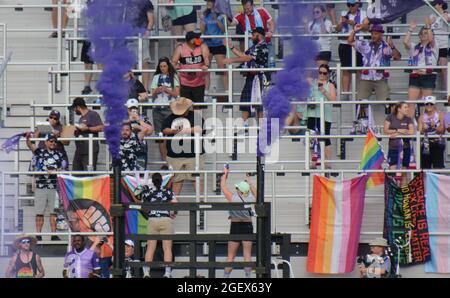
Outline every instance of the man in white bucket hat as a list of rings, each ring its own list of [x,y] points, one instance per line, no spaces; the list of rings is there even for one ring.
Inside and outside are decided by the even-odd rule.
[[[389,256],[385,254],[385,250],[389,245],[386,239],[382,238],[374,238],[369,244],[371,250],[371,254],[366,255],[360,264],[359,267],[360,274],[362,278],[382,278],[387,277],[391,269],[391,264]]]

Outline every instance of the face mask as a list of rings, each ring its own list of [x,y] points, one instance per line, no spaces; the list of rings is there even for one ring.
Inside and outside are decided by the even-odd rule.
[[[199,38],[195,38],[194,41],[194,45],[196,46],[200,46],[202,44],[202,40]]]

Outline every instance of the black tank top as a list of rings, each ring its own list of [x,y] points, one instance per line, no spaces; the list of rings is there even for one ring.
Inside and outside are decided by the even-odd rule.
[[[23,263],[20,257],[20,252],[19,252],[16,259],[15,266],[16,278],[33,278],[36,276],[37,268],[36,254],[32,251],[32,256],[30,262],[26,263]]]

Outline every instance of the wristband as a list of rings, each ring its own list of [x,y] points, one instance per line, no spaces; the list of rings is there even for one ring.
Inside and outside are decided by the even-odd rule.
[[[235,47],[234,46],[229,49],[232,50],[235,48]]]

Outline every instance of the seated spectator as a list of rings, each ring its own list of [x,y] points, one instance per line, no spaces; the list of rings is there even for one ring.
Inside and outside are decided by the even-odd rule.
[[[346,33],[350,33],[351,28],[353,28],[358,24],[363,24],[367,16],[365,11],[360,9],[359,5],[356,0],[347,0],[348,11],[342,11],[340,21],[336,27],[336,32]],[[352,49],[351,45],[347,42],[347,37],[339,37],[340,41],[339,48],[339,56],[342,67],[348,67],[363,66],[362,58],[361,54],[357,52],[356,61],[357,61],[356,65],[352,65]],[[346,92],[350,91],[350,84],[351,74],[349,70],[342,70],[342,91]],[[368,26],[365,24],[362,30],[367,30]]]
[[[98,133],[104,131],[104,126],[99,114],[95,111],[88,109],[87,105],[83,98],[75,98],[71,107],[74,111],[76,115],[80,116],[77,125],[76,123],[75,137],[80,137],[87,138],[91,133],[94,137],[98,137]],[[75,141],[76,148],[72,165],[73,171],[87,171],[89,164],[89,140],[83,141]],[[97,163],[99,150],[99,141],[93,141],[93,160],[92,169],[95,171],[97,167]]]
[[[64,263],[63,278],[96,278],[100,277],[100,273],[99,259],[97,255],[93,250],[89,249],[85,246],[86,242],[85,237],[81,235],[72,236],[72,250],[65,255]]]
[[[205,36],[212,35],[224,35],[226,22],[228,21],[226,15],[220,13],[216,7],[216,0],[207,0],[206,6],[205,10],[200,18],[200,29],[201,33]],[[205,42],[209,49],[209,61],[212,61],[213,55],[216,60],[217,68],[221,69],[225,68],[224,60],[226,56],[226,48],[223,44],[223,39],[217,38],[212,39],[208,37]],[[228,78],[227,74],[222,72],[216,74],[221,76],[224,88],[228,90]],[[210,72],[206,77],[206,90],[209,90],[210,86]]]
[[[233,203],[250,203],[256,201],[257,191],[255,187],[251,181],[248,175],[245,180],[235,185],[236,193],[231,192],[226,185],[228,177],[229,169],[225,168],[221,178],[221,189],[228,202]],[[248,235],[253,234],[252,211],[248,210],[235,210],[229,211],[230,227],[230,235]],[[227,262],[234,262],[240,243],[237,241],[228,241],[228,253]],[[252,256],[252,241],[248,241],[242,240],[243,252],[244,262],[251,262]],[[231,272],[234,268],[228,267],[224,269],[224,277],[226,278],[230,277]],[[251,278],[251,268],[244,268],[246,278]]]
[[[123,171],[133,171],[138,170],[138,155],[143,145],[143,141],[145,133],[141,126],[137,125],[133,128],[139,131],[136,135],[133,131],[132,126],[130,122],[127,122],[122,125],[121,139],[120,142],[120,147],[121,169]]]
[[[126,240],[125,241],[125,262],[130,262],[134,261],[134,249],[135,245],[133,240],[128,239]],[[135,268],[128,265],[126,265],[125,268],[126,275],[125,278],[133,278],[136,276],[135,272]]]
[[[145,136],[149,136],[153,133],[154,129],[147,116],[143,115],[139,115],[139,110],[138,106],[139,104],[138,100],[134,98],[130,98],[127,102],[128,114],[128,121],[130,121],[133,133],[137,135],[141,133]],[[140,170],[146,170],[147,160],[147,152],[148,148],[147,143],[143,138],[142,140],[140,150],[138,151],[137,158],[137,168]]]
[[[310,101],[318,102],[327,101],[336,101],[336,89],[333,83],[330,82],[328,77],[330,70],[328,65],[325,64],[318,67],[318,79],[308,79],[311,89]],[[307,105],[306,110],[304,106],[299,106],[297,111],[303,113],[303,117],[307,120],[307,125],[308,129],[313,130],[319,135],[321,131],[320,105]],[[324,104],[325,126],[325,135],[330,135],[331,129],[331,125],[333,121],[332,104]],[[332,152],[330,139],[325,139],[325,159],[330,160]],[[317,168],[314,161],[311,166],[313,168]],[[328,165],[325,165],[327,169],[332,168]]]
[[[301,126],[303,121],[303,117],[302,112],[297,112],[297,107],[293,106],[285,121],[285,125],[288,126]],[[298,128],[287,128],[289,134],[292,135],[304,135],[305,131],[304,129]]]
[[[168,104],[177,98],[180,93],[180,86],[179,77],[175,69],[167,57],[162,57],[158,62],[151,86],[151,94],[154,103],[161,104]],[[152,110],[152,114],[155,133],[159,134],[162,133],[162,126],[163,122],[171,113],[169,106],[155,106]],[[162,160],[165,161],[167,154],[165,141],[158,144]]]
[[[62,28],[62,38],[64,38],[65,34],[64,30],[67,26],[68,20],[68,14],[66,13],[66,9],[63,5],[61,11],[61,15],[59,15],[59,18],[62,18],[62,24],[61,22]],[[53,6],[52,11],[52,25],[55,30],[57,29],[58,23],[58,8]],[[53,5],[57,5],[59,1],[60,1],[62,5],[67,4],[70,1],[66,0],[51,0]],[[51,33],[50,38],[56,38],[58,37],[58,33],[59,32],[55,31]]]
[[[384,30],[382,26],[377,24],[371,26],[370,30],[371,34],[371,40],[370,42],[363,40],[355,40],[355,34],[364,28],[359,23],[351,33],[348,39],[348,43],[353,45],[358,53],[362,54],[364,67],[372,67],[389,66],[392,57],[396,60],[400,60],[401,56],[400,52],[383,39]],[[369,99],[374,89],[376,98],[383,101],[388,100],[390,91],[387,78],[389,77],[389,72],[386,70],[363,70],[360,76],[358,90],[358,99]]]
[[[436,103],[436,98],[433,96],[427,96],[425,99],[425,109],[423,114],[419,117],[418,126],[420,133],[425,135],[425,139],[422,139],[421,150],[421,164],[423,169],[430,169],[434,168],[436,169],[445,168],[445,160],[444,155],[445,151],[446,139],[440,138],[432,138],[434,136],[445,134],[444,121],[444,113],[437,110]],[[431,135],[431,138],[427,137]]]
[[[411,39],[411,35],[417,27],[416,21],[412,21],[409,26],[408,32],[406,34],[403,42],[405,47],[409,52],[409,66],[418,66],[424,68],[412,70],[409,80],[408,99],[411,100],[417,100],[424,97],[432,95],[434,88],[435,90],[436,72],[433,68],[437,65],[437,63],[439,53],[437,44],[436,44],[432,30],[430,30],[428,26],[420,29],[419,36],[420,42],[415,46]],[[411,104],[409,110],[409,117],[412,118],[416,117],[415,105]]]
[[[271,42],[272,36],[275,30],[275,24],[274,20],[268,11],[263,7],[256,8],[253,0],[241,0],[243,11],[234,17],[232,24],[236,24],[236,34],[245,34],[246,30],[250,35],[258,27],[263,28],[265,39],[267,45],[268,53],[268,67],[275,67],[275,57],[274,50],[273,46]],[[241,52],[245,52],[245,41],[241,39],[239,48]],[[249,42],[249,48],[252,47],[255,42],[251,39]]]
[[[33,252],[32,248],[36,245],[37,239],[32,236],[20,235],[14,242],[14,246],[17,251],[12,257],[9,263],[5,273],[5,278],[43,278],[45,275],[45,271],[42,262],[41,257],[37,253]]]
[[[56,149],[57,138],[51,134],[46,135],[45,140],[45,148],[38,148],[30,141],[31,133],[27,133],[26,138],[26,144],[33,154],[36,162],[35,167],[36,171],[41,171],[46,172],[50,175],[36,175],[35,179],[36,183],[34,206],[36,219],[36,231],[41,234],[44,221],[44,215],[49,214],[50,216],[50,222],[51,232],[56,232],[56,218],[57,218],[55,210],[57,184],[55,172],[61,170],[67,169],[67,165],[64,160],[64,154]],[[51,240],[61,240],[58,236],[51,236]],[[37,236],[38,241],[42,240],[42,236]]]
[[[202,43],[200,37],[201,33],[190,31],[186,33],[186,34],[184,43],[177,46],[172,57],[172,63],[175,68],[179,68],[181,70],[201,70],[206,71],[210,65],[209,55],[210,56],[209,50],[207,45]],[[207,73],[200,71],[198,72],[181,72],[179,76],[181,81],[180,96],[188,98],[197,103],[204,102],[205,86],[206,82],[205,77]]]
[[[313,20],[308,22],[308,20],[304,18],[305,34],[328,34],[332,33],[332,22],[326,18],[326,10],[324,6],[320,5],[313,5]],[[331,51],[331,37],[313,37],[314,40],[316,40],[319,52],[316,58],[317,67],[323,64],[328,65],[331,59],[332,52]]]
[[[199,113],[189,110],[192,106],[192,100],[181,97],[171,103],[170,107],[172,112],[165,120],[163,124],[163,132],[165,136],[172,136],[181,137],[185,136],[192,137],[196,132],[204,136],[204,120]],[[167,163],[176,171],[184,170],[187,171],[196,171],[196,158],[195,141],[192,139],[181,140],[171,140],[166,142],[167,156]],[[195,181],[195,177],[190,173],[178,173],[174,175],[173,186],[173,191],[175,195],[179,195],[182,189],[184,180],[190,180]],[[199,170],[203,170],[205,161],[203,140],[200,140],[200,162],[198,166]],[[200,193],[202,193],[203,178],[200,174]],[[197,186],[194,182],[194,188]]]
[[[175,218],[175,212],[164,210],[152,210],[148,215],[148,228],[147,233],[151,235],[169,235],[174,233],[172,219]],[[158,173],[152,174],[152,180],[154,187],[154,189],[147,188],[141,193],[140,198],[143,202],[152,203],[177,203],[176,197],[172,191],[165,189],[162,185],[162,176]],[[172,262],[173,258],[172,251],[172,240],[162,240],[164,255],[164,262]],[[157,240],[149,240],[147,243],[147,248],[145,256],[145,262],[152,262],[157,244]],[[144,278],[150,278],[150,266],[143,266]],[[167,266],[165,269],[164,277],[171,278],[171,267]]]
[[[145,87],[134,75],[132,71],[131,70],[123,76],[125,80],[129,85],[128,98],[133,98],[137,99],[142,102],[147,101],[149,97]]]
[[[269,74],[261,71],[251,71],[252,68],[268,68],[268,57],[269,53],[265,39],[265,32],[262,27],[258,27],[253,30],[252,34],[253,46],[244,53],[240,51],[229,42],[226,44],[237,57],[233,58],[227,58],[224,60],[225,64],[238,63],[244,63],[245,67],[250,70],[245,74],[246,80],[241,95],[241,102],[251,103],[252,102],[261,102],[261,97],[252,93],[254,83],[259,83],[261,93],[269,84],[270,78]],[[247,121],[251,116],[253,108],[249,105],[247,106],[241,105],[239,109],[242,111],[242,117],[244,121]],[[262,111],[258,111],[260,119],[262,116]],[[255,82],[257,78],[259,82]]]
[[[389,136],[388,164],[390,169],[407,169],[409,166],[411,154],[411,148],[410,139],[402,139],[401,136],[414,134],[414,127],[412,119],[409,117],[408,104],[404,102],[402,102],[395,105],[392,113],[385,118],[384,125],[384,133]],[[406,176],[399,173],[395,176],[400,180],[402,184],[406,184]]]

